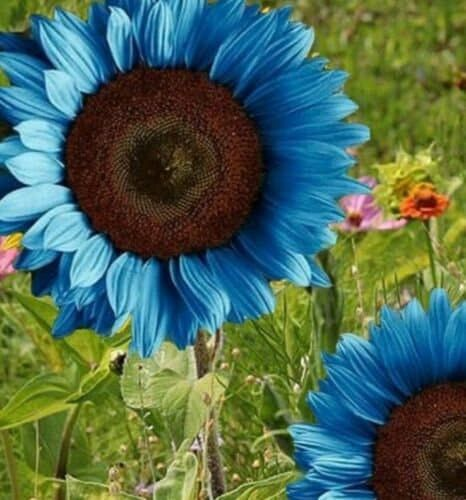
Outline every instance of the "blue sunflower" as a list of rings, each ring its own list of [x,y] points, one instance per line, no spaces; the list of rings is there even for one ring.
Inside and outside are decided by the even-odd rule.
[[[109,0],[91,7],[87,22],[58,8],[53,20],[34,15],[31,19],[31,38],[8,34],[0,35],[0,63],[13,86],[0,89],[0,117],[11,125],[15,133],[0,144],[0,160],[3,165],[0,180],[0,234],[22,231],[24,250],[16,267],[31,271],[35,295],[51,295],[61,309],[53,333],[62,337],[78,327],[89,327],[106,336],[132,318],[133,348],[147,357],[167,338],[181,347],[194,343],[198,330],[215,331],[226,321],[239,322],[271,312],[275,306],[269,280],[286,279],[300,286],[327,286],[327,279],[312,256],[335,241],[328,225],[344,218],[335,201],[342,196],[365,189],[346,175],[355,160],[344,151],[369,137],[365,126],[341,122],[357,108],[341,91],[347,76],[343,71],[325,69],[327,61],[319,57],[306,59],[313,41],[313,30],[291,20],[288,7],[264,14],[257,6],[246,6],[242,0]]]
[[[290,430],[295,442],[296,462],[306,473],[305,477],[288,488],[288,498],[297,500],[320,499],[439,500],[461,500],[466,498],[466,302],[453,311],[445,291],[439,289],[432,292],[429,309],[426,313],[415,299],[401,313],[387,308],[382,309],[381,326],[373,326],[369,342],[353,335],[345,335],[339,343],[336,354],[324,358],[329,377],[321,383],[320,392],[309,394],[309,404],[318,421],[317,425],[293,425]]]

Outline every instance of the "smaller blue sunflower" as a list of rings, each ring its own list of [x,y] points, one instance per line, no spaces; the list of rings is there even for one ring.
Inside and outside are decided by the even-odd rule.
[[[345,335],[339,343],[336,354],[324,357],[328,378],[321,382],[320,391],[309,395],[309,404],[319,423],[315,425],[298,424],[291,426],[290,431],[295,443],[296,460],[300,468],[307,471],[304,478],[288,487],[288,497],[292,500],[320,499],[439,500],[464,500],[466,496],[466,302],[453,311],[445,290],[436,290],[432,293],[428,312],[424,311],[418,301],[413,300],[401,313],[387,308],[382,309],[381,325],[372,327],[370,341],[351,335]]]

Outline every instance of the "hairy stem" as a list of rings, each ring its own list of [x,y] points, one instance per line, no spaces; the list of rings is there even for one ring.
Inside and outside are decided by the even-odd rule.
[[[19,486],[17,469],[16,460],[13,451],[13,447],[9,433],[6,429],[0,432],[4,450],[6,465],[10,482],[11,488],[11,496],[12,500],[21,500],[21,496]]]
[[[70,411],[66,420],[63,432],[55,474],[55,479],[63,481],[66,479],[71,443],[73,433],[82,405],[78,404],[72,409]],[[55,500],[65,500],[66,496],[66,488],[64,484],[61,484],[56,493]]]
[[[205,444],[207,457],[207,463],[210,474],[211,491],[214,499],[226,492],[226,483],[222,457],[220,451],[217,418],[217,412],[213,408],[211,411],[209,422],[206,428]],[[201,378],[211,371],[213,359],[216,357],[216,351],[212,355],[209,351],[207,344],[206,334],[200,331],[194,348],[197,368],[198,378]],[[221,346],[221,331],[216,333],[215,351]]]
[[[424,221],[424,226],[428,251],[430,267],[434,289],[438,287],[438,283],[436,267],[435,258],[435,251],[433,243],[432,238],[429,221]]]

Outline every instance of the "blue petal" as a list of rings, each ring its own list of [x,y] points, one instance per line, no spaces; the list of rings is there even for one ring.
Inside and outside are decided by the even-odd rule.
[[[7,75],[13,85],[31,90],[38,94],[43,94],[44,90],[44,81],[43,72],[51,67],[42,60],[30,56],[25,54],[13,52],[2,52],[0,55],[0,65]]]
[[[316,459],[313,464],[313,472],[316,481],[324,481],[328,488],[333,487],[339,488],[357,486],[366,484],[373,474],[373,465],[371,456],[362,454],[358,455],[340,454],[337,453],[332,455],[324,455]]]
[[[89,48],[93,54],[95,63],[97,63],[96,69],[102,82],[108,82],[114,75],[114,67],[110,52],[105,41],[105,35],[96,31],[87,23],[77,16],[70,12],[56,7],[55,12],[56,25],[62,25],[70,30],[70,32],[75,33]]]
[[[463,303],[451,316],[446,328],[444,339],[443,357],[444,367],[444,373],[442,374],[446,380],[456,380],[464,383],[466,376],[466,303]]]
[[[83,37],[76,32],[59,24],[41,19],[37,21],[40,40],[42,46],[48,57],[56,67],[67,73],[74,79],[79,90],[89,94],[95,93],[98,89],[101,83],[106,81],[101,75],[100,62],[99,58]]]
[[[22,183],[28,185],[44,184],[49,183],[53,184],[62,181],[65,175],[64,165],[55,158],[44,153],[36,152],[28,152],[8,159],[5,163],[6,167],[15,178]]]
[[[372,445],[363,442],[359,443],[345,441],[343,437],[317,425],[295,424],[290,427],[289,431],[293,439],[295,450],[295,456],[298,464],[302,469],[306,470],[312,467],[314,461],[319,457],[323,455],[341,453],[354,454],[369,453]]]
[[[310,268],[311,272],[311,285],[315,287],[327,288],[332,287],[332,283],[329,277],[326,273],[320,266],[312,257],[308,257],[307,262]]]
[[[248,260],[237,252],[229,248],[207,250],[207,262],[219,287],[227,293],[231,303],[231,311],[228,319],[237,323],[241,323],[248,319],[257,318],[273,311],[275,304],[275,299],[268,282],[265,278]]]
[[[50,102],[66,116],[71,119],[75,118],[77,114],[81,111],[83,104],[82,96],[77,87],[72,77],[62,71],[56,70],[45,71],[45,86],[48,98]]]
[[[276,245],[264,232],[258,231],[253,237],[251,232],[242,232],[238,234],[238,240],[246,253],[254,259],[255,263],[264,273],[269,279],[276,280],[287,279],[299,286],[305,287],[310,285],[312,281],[312,271],[306,258],[302,255],[291,252]]]
[[[132,348],[134,349],[144,357],[150,357],[161,345],[166,337],[170,320],[168,316],[161,306],[160,298],[163,294],[161,287],[162,269],[160,263],[151,258],[144,266],[140,274],[139,289],[139,299],[133,313],[133,329]]]
[[[130,253],[124,253],[115,260],[109,268],[107,273],[106,280],[107,293],[109,301],[116,316],[119,317],[125,315],[133,310],[138,298],[139,292],[140,279],[143,263],[140,258]]]
[[[16,125],[21,122],[28,120],[37,119],[49,120],[61,123],[66,123],[66,117],[60,111],[55,108],[47,101],[45,97],[30,90],[18,87],[4,87],[0,89],[0,116],[11,124]]]
[[[421,367],[422,362],[419,358],[414,342],[405,324],[398,313],[385,307],[381,311],[382,328],[372,335],[372,340],[378,351],[379,355],[385,366],[388,375],[392,380],[396,387],[407,397],[418,391],[422,386],[421,379],[422,368]]]
[[[23,144],[29,149],[51,153],[57,153],[61,151],[65,141],[65,129],[58,125],[46,121],[36,120],[23,121],[15,127],[15,131],[17,131]]]
[[[135,15],[135,24],[136,38],[142,59],[150,66],[157,68],[165,67],[170,63],[174,48],[174,22],[171,10],[164,1],[149,5],[148,7],[147,2],[142,2],[140,8]]]
[[[441,289],[436,289],[431,293],[428,315],[428,319],[430,327],[431,335],[429,340],[429,344],[435,357],[436,363],[432,366],[433,374],[433,379],[437,380],[444,375],[444,357],[437,354],[442,351],[444,344],[445,330],[453,311],[447,293]]]
[[[34,224],[24,235],[21,243],[26,247],[30,249],[43,250],[44,248],[44,239],[45,231],[51,219],[57,215],[63,213],[74,211],[78,208],[72,203],[65,203],[67,204],[62,204],[48,211],[37,220]]]
[[[297,221],[293,221],[291,217],[284,217],[281,211],[263,204],[258,207],[249,225],[243,228],[243,233],[247,233],[253,237],[258,226],[266,234],[268,239],[275,242],[276,246],[287,250],[293,253],[312,255],[316,254],[317,252],[334,244],[336,240],[336,234],[327,228],[311,227]]]
[[[238,26],[244,12],[245,6],[243,0],[220,0],[214,4],[210,4],[204,9],[202,17],[199,21],[197,30],[193,31],[192,35],[186,48],[185,60],[187,67],[201,71],[209,68],[220,46],[228,35],[234,31]]]
[[[345,406],[341,400],[337,397],[323,392],[309,394],[308,402],[316,417],[321,426],[349,441],[365,444],[373,444],[376,437],[376,426],[371,422],[356,416],[349,407]]]
[[[12,136],[3,140],[0,144],[0,163],[4,163],[7,159],[21,154],[30,151],[23,144],[18,136]]]
[[[333,490],[326,493],[319,497],[319,500],[339,500],[343,499],[350,500],[376,500],[376,496],[373,490],[368,485],[367,489],[362,488],[360,489],[353,489]]]
[[[239,82],[242,74],[245,70],[244,66],[245,62],[250,60],[250,56],[256,50],[261,50],[271,40],[276,27],[276,16],[260,16],[252,23],[240,33],[234,33],[220,46],[213,62],[209,73],[212,80],[225,84],[233,84]]]
[[[107,41],[114,60],[116,65],[120,71],[125,72],[129,71],[136,64],[137,56],[135,41],[133,37],[132,23],[125,11],[119,8],[112,8],[110,17],[108,22],[107,35]]]
[[[348,77],[347,73],[340,71],[320,71],[316,73],[309,64],[305,63],[298,68],[293,69],[266,81],[263,85],[256,86],[245,99],[244,104],[247,109],[256,116],[269,115],[272,109],[277,114],[288,112],[294,112],[317,103],[328,97],[335,92],[340,90]]]
[[[89,7],[88,22],[90,27],[98,33],[105,35],[107,30],[107,26],[110,14],[108,8],[101,4],[94,4]]]
[[[438,361],[439,360],[438,351],[434,351],[435,345],[431,342],[434,338],[430,329],[430,325],[427,316],[418,300],[415,299],[410,301],[402,311],[402,317],[410,333],[420,360],[419,368],[420,384],[424,386],[433,384],[436,380],[436,373],[440,373],[441,365]]]
[[[331,362],[337,361],[351,369],[355,377],[359,380],[364,380],[365,385],[369,387],[371,391],[381,399],[386,399],[394,405],[401,405],[404,401],[402,395],[392,383],[380,361],[376,349],[373,344],[355,335],[349,334],[342,336],[337,346],[337,355],[332,358]]]
[[[46,266],[41,268],[36,271],[32,272],[32,284],[31,288],[34,295],[39,297],[44,295],[48,295],[51,293],[54,283],[57,278],[58,272],[58,259],[51,263]]]
[[[312,45],[314,38],[314,31],[300,25],[296,25],[293,29],[286,32],[279,36],[275,36],[273,42],[264,46],[264,51],[259,56],[257,61],[245,59],[243,72],[238,74],[237,80],[234,93],[238,98],[242,100],[263,83],[274,79],[285,71],[292,69],[302,64]]]
[[[111,335],[113,326],[115,322],[115,317],[106,297],[104,295],[101,299],[93,301],[91,304],[83,309],[83,326],[91,328],[99,334],[105,336]]]
[[[16,52],[24,54],[29,54],[38,57],[43,58],[44,55],[40,47],[37,42],[31,39],[26,37],[22,34],[4,33],[0,33],[0,50],[10,52]]]
[[[75,211],[55,215],[50,221],[44,233],[44,248],[64,252],[71,252],[79,249],[88,239],[92,233],[87,217],[81,212]]]
[[[275,212],[280,216],[308,226],[322,227],[345,220],[345,214],[343,210],[335,201],[328,197],[327,193],[313,193],[304,188],[299,189],[296,184],[293,192],[283,190],[273,189],[269,186],[264,190],[263,197],[263,205],[268,207],[271,212]]]
[[[75,306],[71,304],[67,304],[61,308],[52,328],[52,335],[56,338],[62,338],[69,335],[79,328],[82,323],[82,319],[81,314]]]
[[[108,6],[112,6],[117,7],[122,9],[126,12],[131,16],[136,10],[138,7],[139,2],[132,0],[107,0],[106,3]]]
[[[382,425],[387,421],[393,406],[389,397],[377,390],[374,391],[374,386],[367,384],[361,384],[359,378],[354,376],[353,372],[344,366],[327,364],[328,382],[328,392],[337,395],[340,400],[357,416],[375,424]]]
[[[43,184],[35,186],[21,188],[5,196],[0,202],[0,209],[1,219],[7,222],[11,222],[26,221],[39,216],[53,208],[71,201],[72,195],[69,189],[63,186],[48,184]]]
[[[23,249],[20,254],[14,265],[16,269],[21,270],[35,271],[53,262],[59,255],[59,253],[53,251],[33,250]]]
[[[173,14],[173,19],[175,24],[174,29],[174,48],[172,60],[172,65],[177,66],[184,64],[185,60],[185,55],[189,39],[193,31],[198,24],[205,7],[205,0],[191,0],[187,3],[186,0],[166,0]]]
[[[70,276],[71,287],[87,287],[92,285],[101,279],[111,262],[115,256],[115,252],[112,245],[104,235],[98,234],[88,240],[76,253],[71,267]]]
[[[211,332],[215,332],[224,322],[230,307],[228,298],[224,291],[218,289],[211,277],[207,268],[200,258],[194,255],[186,255],[170,261],[170,275],[178,291],[184,300],[187,306],[203,328]]]

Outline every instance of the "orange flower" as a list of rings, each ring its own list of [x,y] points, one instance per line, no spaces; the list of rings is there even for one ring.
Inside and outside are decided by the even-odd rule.
[[[440,216],[445,212],[449,205],[449,198],[436,192],[434,185],[427,183],[419,183],[412,188],[408,196],[401,202],[400,209],[401,215],[406,218],[419,219],[425,220]]]

